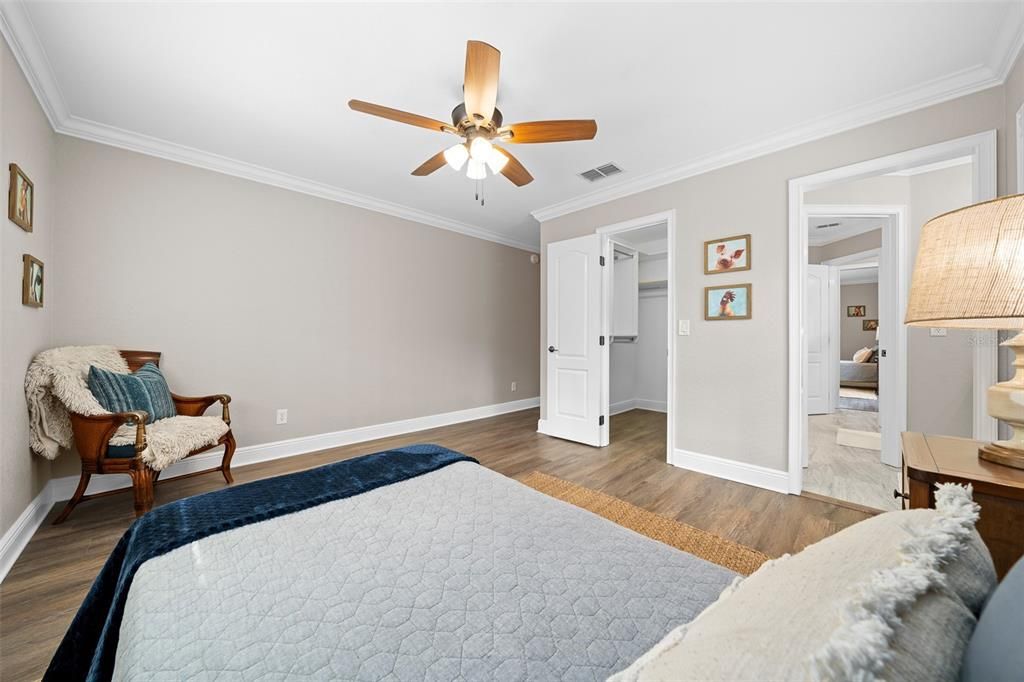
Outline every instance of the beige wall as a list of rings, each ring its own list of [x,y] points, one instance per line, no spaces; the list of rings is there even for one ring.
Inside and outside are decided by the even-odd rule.
[[[908,327],[908,429],[927,433],[971,437],[973,430],[973,385],[974,331],[949,329],[946,337],[931,337],[928,328]],[[972,203],[970,165],[910,177],[910,220],[912,227],[908,247],[915,260],[921,227],[930,219],[942,213]]]
[[[691,336],[677,337],[676,448],[782,470],[787,469],[787,301],[787,184],[789,179],[992,129],[1005,130],[1005,102],[1001,86],[982,92],[610,202],[542,223],[541,244],[594,232],[596,227],[670,209],[677,210],[677,318],[691,320]],[[705,284],[753,282],[754,318],[748,321],[709,324],[703,321],[701,294]],[[739,232],[751,232],[754,267],[752,271],[712,277],[703,275],[701,264],[702,241]],[[544,312],[539,346],[544,346]]]
[[[878,344],[875,338],[876,331],[863,331],[863,321],[867,319],[878,319],[878,301],[879,289],[877,283],[844,284],[840,288],[840,360],[852,360],[853,353],[865,347],[875,348]],[[847,317],[847,306],[862,305],[866,306],[866,315],[862,317]]]
[[[59,196],[58,200],[56,344],[101,343],[163,351],[170,386],[183,393],[228,392],[232,395],[233,427],[242,446],[523,399],[538,396],[539,268],[520,250],[337,203],[72,138],[58,136]],[[289,409],[289,424],[275,426],[275,409]],[[57,472],[69,473],[74,463],[58,460]]]
[[[6,43],[0,38],[0,154],[2,158],[4,199],[9,180],[8,163],[17,163],[33,182],[36,193],[33,233],[27,233],[6,218],[6,201],[0,234],[0,370],[0,525],[0,534],[8,530],[31,501],[43,488],[49,476],[49,462],[31,454],[28,445],[27,415],[23,390],[24,372],[34,354],[47,346],[51,333],[55,297],[52,286],[55,181],[54,164],[54,134]],[[22,256],[26,252],[45,262],[44,309],[30,308],[21,304]]]
[[[882,229],[878,229],[820,246],[809,246],[808,262],[814,264],[875,249],[880,249],[882,244]]]

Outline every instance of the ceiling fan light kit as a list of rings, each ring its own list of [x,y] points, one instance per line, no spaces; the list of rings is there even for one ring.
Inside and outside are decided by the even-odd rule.
[[[486,178],[488,168],[494,175],[501,174],[520,187],[532,182],[533,177],[511,153],[495,145],[496,141],[518,144],[556,142],[593,139],[598,131],[594,120],[560,120],[527,122],[503,126],[503,116],[496,106],[500,52],[489,44],[478,41],[467,41],[464,87],[464,102],[453,109],[451,125],[434,119],[358,100],[350,100],[349,107],[355,111],[462,137],[463,141],[436,154],[414,170],[412,175],[425,176],[446,165],[459,172],[465,164],[467,177],[477,182],[476,198],[483,204],[480,182]]]

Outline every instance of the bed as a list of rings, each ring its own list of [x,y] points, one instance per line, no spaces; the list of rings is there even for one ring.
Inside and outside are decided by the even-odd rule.
[[[673,628],[694,618],[736,578],[733,572],[647,538],[490,471],[470,458],[438,446],[420,445],[379,453],[170,503],[138,519],[125,534],[95,582],[50,665],[45,679],[357,679],[361,680],[520,679],[602,680],[629,665]]]
[[[844,360],[840,362],[840,386],[868,388],[878,388],[878,363],[874,362],[861,363]]]

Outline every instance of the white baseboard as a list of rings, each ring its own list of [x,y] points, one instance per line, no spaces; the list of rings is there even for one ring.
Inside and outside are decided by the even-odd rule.
[[[675,448],[671,464],[678,467],[729,480],[782,493],[789,493],[789,477],[786,471],[779,470]]]
[[[46,486],[29,504],[10,528],[0,538],[0,583],[4,579],[9,571],[47,515],[52,505],[52,500],[49,495],[49,486]]]
[[[232,460],[232,469],[267,461],[348,445],[481,419],[538,407],[540,403],[539,397],[526,399],[327,433],[238,448]],[[79,476],[69,476],[50,480],[47,485],[0,540],[0,583],[45,518],[53,504],[70,498],[79,482]],[[214,467],[219,464],[222,454],[219,449],[181,461],[165,470],[161,480],[168,480],[178,476]],[[128,476],[106,475],[92,477],[87,493],[91,494],[131,487]]]
[[[640,409],[665,413],[667,412],[667,401],[657,401],[635,398],[637,399],[630,399],[613,403],[609,407],[609,415],[615,415],[634,409]]]

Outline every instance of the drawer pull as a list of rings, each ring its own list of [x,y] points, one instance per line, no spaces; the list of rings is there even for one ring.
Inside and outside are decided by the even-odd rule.
[[[909,500],[909,495],[906,494],[897,489],[893,489],[893,495],[894,499],[900,499],[900,498]]]

